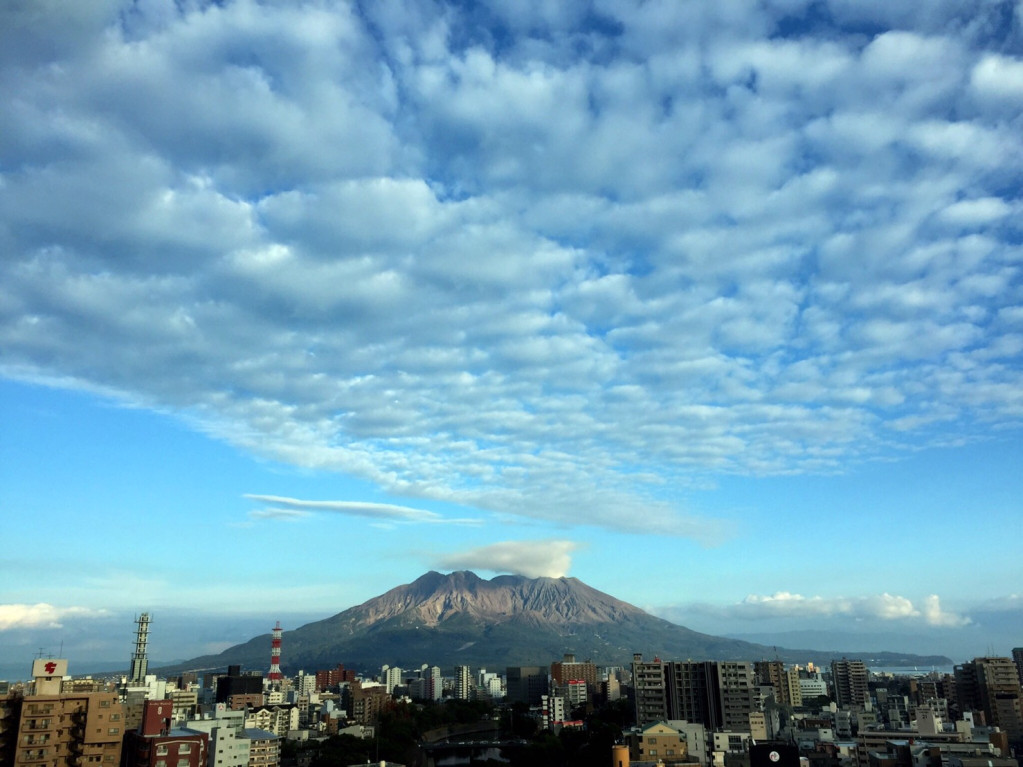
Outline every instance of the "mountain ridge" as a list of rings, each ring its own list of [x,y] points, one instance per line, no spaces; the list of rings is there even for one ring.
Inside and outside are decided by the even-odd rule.
[[[403,584],[337,614],[283,633],[285,670],[332,668],[339,663],[358,670],[375,671],[385,664],[409,669],[425,663],[447,667],[459,664],[497,668],[513,665],[545,665],[569,652],[602,665],[626,665],[636,652],[672,659],[717,660],[755,660],[778,657],[789,662],[821,661],[850,653],[775,648],[741,640],[704,634],[656,617],[635,606],[596,589],[575,578],[530,578],[519,575],[499,575],[487,581],[469,570],[446,574],[430,571],[408,584]],[[177,669],[218,668],[234,665],[263,669],[269,657],[269,635],[262,635],[215,655],[201,656],[172,668]],[[885,665],[895,665],[904,658],[913,666],[951,662],[944,657],[891,654],[884,656]]]

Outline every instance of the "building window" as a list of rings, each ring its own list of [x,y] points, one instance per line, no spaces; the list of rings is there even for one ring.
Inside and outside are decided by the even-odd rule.
[[[166,756],[168,753],[168,746],[165,744],[158,744],[156,750],[156,754],[159,756]]]
[[[187,754],[191,752],[191,744],[189,743],[179,744],[178,751],[179,755],[183,754]]]
[[[189,767],[190,763],[188,759],[179,759],[177,763],[177,767]]]

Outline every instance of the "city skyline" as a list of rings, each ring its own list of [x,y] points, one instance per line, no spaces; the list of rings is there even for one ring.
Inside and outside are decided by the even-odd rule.
[[[1017,4],[790,2],[777,5],[602,2],[480,8],[453,3],[131,3],[109,0],[69,9],[55,3],[0,8],[0,247],[0,496],[6,543],[0,570],[0,645],[10,657],[66,643],[66,654],[91,659],[128,658],[131,615],[154,613],[152,656],[190,657],[243,641],[238,631],[330,616],[433,569],[572,577],[679,624],[707,633],[761,637],[851,636],[905,645],[867,648],[947,654],[957,660],[1023,645],[1023,568],[1012,545],[1023,518],[1023,291],[1021,287],[1023,8]],[[161,646],[160,620],[194,651]]]

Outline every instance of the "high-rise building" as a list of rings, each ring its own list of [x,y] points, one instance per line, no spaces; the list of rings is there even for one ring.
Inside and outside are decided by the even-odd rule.
[[[707,661],[672,661],[665,666],[666,680],[666,716],[660,718],[697,722],[711,729],[719,727],[721,722],[717,697],[717,682],[714,663]]]
[[[469,700],[473,689],[472,678],[469,666],[465,665],[457,665],[454,671],[454,685],[453,694],[454,698],[461,700]]]
[[[655,657],[653,661],[644,661],[641,653],[635,653],[631,667],[636,723],[641,726],[669,718],[664,662]]]
[[[261,674],[255,673],[242,674],[240,665],[233,665],[228,667],[228,674],[217,678],[216,683],[215,702],[228,704],[228,708],[237,709],[244,708],[249,705],[263,705],[263,678]]]
[[[1023,685],[1023,647],[1017,647],[1012,649],[1012,658],[1017,671],[1018,678],[1022,687]]]
[[[988,725],[998,727],[1008,734],[1010,740],[1023,739],[1023,695],[1016,667],[1011,658],[1004,657],[983,657],[955,667],[956,688],[960,714],[971,710],[982,712]]]
[[[757,709],[753,667],[751,663],[739,661],[724,661],[715,663],[718,693],[717,697],[721,725],[724,729],[737,731],[748,730],[750,723],[750,713]],[[673,716],[673,719],[684,718]]]
[[[433,666],[428,669],[426,677],[427,679],[427,690],[429,699],[437,701],[442,699],[443,695],[443,679],[441,675],[441,669],[437,666]]]
[[[552,663],[550,669],[551,681],[558,686],[563,686],[570,681],[583,680],[587,686],[591,696],[597,691],[598,683],[597,666],[590,661],[577,662],[573,654],[565,654],[562,661]]]
[[[509,703],[518,702],[527,703],[531,705],[540,705],[541,696],[549,693],[548,673],[547,669],[536,666],[509,666],[506,670],[506,699]]]
[[[345,682],[350,683],[354,682],[356,678],[355,671],[351,669],[346,669],[343,663],[339,663],[334,669],[315,671],[316,691],[320,692],[332,689]]]
[[[386,665],[382,667],[381,676],[381,680],[384,685],[386,692],[389,694],[393,693],[394,688],[402,684],[402,669],[398,667],[391,667]]]
[[[781,660],[764,661],[754,662],[754,668],[757,679],[761,684],[770,685],[774,690],[775,700],[779,705],[794,706],[802,706],[802,697],[799,682],[798,669],[786,670],[785,665]]]
[[[727,728],[733,730],[747,730],[749,726],[749,713],[758,708],[753,665],[747,662],[721,661],[674,661],[666,664],[665,671],[666,676],[667,718],[701,723],[709,729]]]
[[[6,755],[13,767],[63,767],[74,764],[93,764],[97,767],[118,767],[121,756],[124,721],[123,709],[116,692],[98,692],[67,694],[61,692],[61,681],[67,670],[67,660],[39,659],[33,662],[34,694],[25,696],[9,713],[8,721],[16,724],[12,753]]]
[[[834,690],[835,701],[839,707],[864,707],[869,700],[868,671],[862,660],[836,660],[831,663],[832,682]]]
[[[785,673],[785,666],[783,662],[779,660],[762,660],[754,662],[754,670],[758,683],[764,685],[771,685],[774,689],[777,702],[782,703],[782,688],[787,686],[784,681]]]

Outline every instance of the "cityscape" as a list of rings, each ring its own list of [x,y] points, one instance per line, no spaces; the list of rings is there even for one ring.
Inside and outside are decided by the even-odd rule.
[[[0,767],[526,767],[1023,767],[1023,72],[1023,1],[991,0],[0,0]]]
[[[167,676],[148,668],[149,613],[137,617],[134,647],[126,673],[95,676],[70,676],[69,659],[39,658],[32,662],[32,681],[0,684],[0,764],[27,767],[91,765],[126,767],[310,767],[364,764],[427,767],[462,764],[759,767],[762,760],[797,767],[1018,767],[1023,750],[1023,647],[1013,648],[1011,657],[977,657],[946,672],[874,672],[860,659],[837,658],[825,667],[767,659],[748,661],[646,659],[640,651],[620,665],[601,666],[568,653],[546,664],[488,669],[463,665],[444,668],[426,663],[410,670],[386,664],[372,671],[336,666],[284,674],[285,632],[278,621],[270,632],[265,668],[194,669]]]

